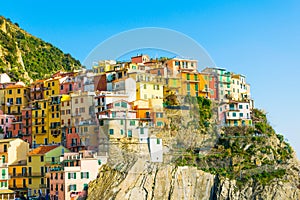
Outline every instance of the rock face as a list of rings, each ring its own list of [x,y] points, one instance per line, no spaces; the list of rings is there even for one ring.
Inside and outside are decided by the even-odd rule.
[[[150,163],[140,158],[134,162],[132,166],[126,165],[121,169],[117,170],[105,165],[100,169],[98,178],[89,185],[89,192],[88,199],[95,200],[103,199],[108,200],[112,199],[129,200],[171,199],[172,200],[182,199],[186,200],[201,199],[205,200],[210,199],[234,199],[238,200],[245,199],[296,199],[300,199],[300,189],[298,188],[300,183],[299,174],[299,168],[292,166],[283,180],[274,180],[268,185],[264,186],[250,181],[241,187],[237,186],[236,181],[210,174],[191,166],[176,167],[175,165]]]

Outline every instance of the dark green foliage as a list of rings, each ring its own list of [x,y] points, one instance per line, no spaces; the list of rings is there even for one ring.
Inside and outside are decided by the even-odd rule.
[[[209,99],[202,97],[197,97],[197,101],[199,108],[200,122],[199,120],[200,125],[207,127],[209,126],[209,120],[211,119],[212,115],[212,103]]]
[[[65,54],[59,49],[50,44],[45,42],[40,39],[33,36],[27,33],[18,27],[18,24],[11,23],[11,21],[0,16],[0,24],[6,23],[6,33],[0,30],[0,43],[5,52],[3,57],[0,57],[0,71],[7,72],[15,82],[20,79],[23,80],[23,75],[25,71],[21,71],[22,67],[18,61],[17,54],[17,48],[20,50],[26,72],[28,72],[29,77],[33,79],[43,79],[46,75],[51,74],[59,70],[72,71],[70,70],[78,69],[82,66],[79,61],[74,59],[70,54]],[[14,67],[17,69],[13,71]],[[7,68],[10,66],[10,70]]]

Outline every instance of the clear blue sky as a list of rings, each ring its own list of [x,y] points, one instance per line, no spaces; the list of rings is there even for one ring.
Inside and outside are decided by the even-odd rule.
[[[173,29],[183,33],[193,38],[205,48],[218,66],[239,73],[245,74],[251,85],[256,107],[262,108],[267,111],[270,122],[277,131],[285,136],[300,155],[300,87],[299,77],[300,71],[300,2],[296,0],[269,0],[235,1],[225,0],[165,1],[88,1],[60,1],[56,0],[48,1],[35,1],[31,0],[23,1],[8,0],[0,2],[0,14],[18,23],[24,29],[36,36],[59,47],[64,51],[70,53],[76,58],[82,61],[94,47],[107,38],[120,32],[135,28],[146,27],[160,27]]]

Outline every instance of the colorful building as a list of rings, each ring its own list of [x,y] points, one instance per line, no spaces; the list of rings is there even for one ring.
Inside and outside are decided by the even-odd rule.
[[[61,165],[57,167],[50,168],[50,198],[54,199],[65,200],[74,200],[78,198],[78,196],[82,195],[82,191],[87,188],[90,181],[96,179],[98,172],[98,170],[101,165],[106,163],[107,157],[99,157],[94,153],[90,151],[81,151],[77,153],[64,153],[63,157],[60,158]]]
[[[27,160],[25,157],[25,160],[19,160],[13,163],[8,166],[8,172],[10,177],[9,182],[9,189],[10,189],[16,192],[16,196],[20,196],[28,193],[28,175],[27,164]]]
[[[46,146],[42,145],[29,152],[27,157],[28,179],[28,187],[29,191],[28,192],[30,196],[38,196],[40,191],[44,196],[50,188],[49,187],[49,177],[46,176],[46,172],[49,170],[47,169],[57,165],[55,161],[58,160],[56,159],[65,153],[63,152],[69,152],[69,150],[62,146],[54,145],[50,145]]]
[[[228,103],[222,103],[219,107],[219,120],[221,123],[221,125],[228,126],[241,126],[252,125],[251,114],[251,110],[250,103],[248,102],[241,102],[231,101]]]

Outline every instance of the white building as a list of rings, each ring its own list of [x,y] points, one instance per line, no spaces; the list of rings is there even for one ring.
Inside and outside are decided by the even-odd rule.
[[[107,163],[107,157],[99,157],[94,153],[90,151],[81,151],[77,153],[72,152],[68,153],[64,153],[63,157],[60,158],[61,163],[61,167],[52,167],[50,170],[50,195],[52,199],[67,200],[71,200],[75,199],[82,194],[84,190],[88,187],[88,183],[93,180],[97,178],[98,170],[101,165]]]
[[[162,140],[161,138],[151,137],[149,139],[149,145],[151,160],[151,162],[163,162],[163,149]]]

